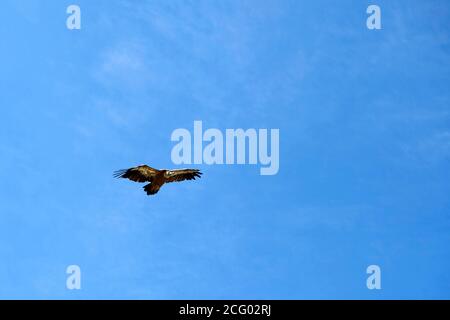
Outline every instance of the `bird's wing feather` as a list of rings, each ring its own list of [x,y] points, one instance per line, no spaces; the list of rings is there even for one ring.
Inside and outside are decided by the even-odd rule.
[[[152,182],[152,181],[154,177],[158,172],[159,171],[146,165],[141,165],[139,166],[131,168],[119,170],[114,172],[113,176],[116,178],[124,178],[129,179],[136,182]]]
[[[187,180],[195,180],[196,178],[200,178],[202,174],[199,169],[179,169],[177,170],[167,170],[165,173],[165,181],[166,183],[171,182],[177,182]]]

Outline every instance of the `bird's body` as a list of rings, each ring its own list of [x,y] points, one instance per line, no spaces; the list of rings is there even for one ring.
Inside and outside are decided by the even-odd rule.
[[[197,177],[200,178],[202,173],[197,169],[180,169],[174,170],[160,169],[162,170],[155,169],[146,165],[142,165],[135,167],[116,171],[113,176],[117,178],[126,178],[136,182],[150,182],[144,186],[144,189],[148,195],[153,195],[157,193],[163,184],[171,182],[176,182],[186,180],[195,180]]]

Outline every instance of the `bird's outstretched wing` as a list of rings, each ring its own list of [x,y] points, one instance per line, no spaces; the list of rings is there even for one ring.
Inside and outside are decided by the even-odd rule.
[[[142,165],[132,168],[119,170],[114,172],[113,176],[116,178],[126,178],[136,182],[152,182],[152,181],[154,177],[159,171],[146,165]]]
[[[202,174],[199,169],[179,169],[177,170],[167,170],[165,173],[165,181],[166,183],[171,182],[177,182],[185,180],[195,180],[197,177],[200,178]]]

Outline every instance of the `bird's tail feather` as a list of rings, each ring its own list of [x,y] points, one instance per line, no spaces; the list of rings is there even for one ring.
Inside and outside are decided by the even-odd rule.
[[[159,190],[160,189],[160,185],[149,183],[143,187],[147,194],[148,195],[152,195],[156,194]]]

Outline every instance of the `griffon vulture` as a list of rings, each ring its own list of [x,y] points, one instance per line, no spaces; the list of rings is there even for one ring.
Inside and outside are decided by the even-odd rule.
[[[160,170],[152,168],[146,165],[140,165],[132,168],[115,171],[113,175],[116,178],[126,178],[136,182],[150,182],[143,187],[147,194],[148,195],[153,195],[157,193],[163,184],[173,182],[177,182],[187,180],[194,180],[201,177],[202,173],[197,169],[182,169],[170,170],[162,169]]]

